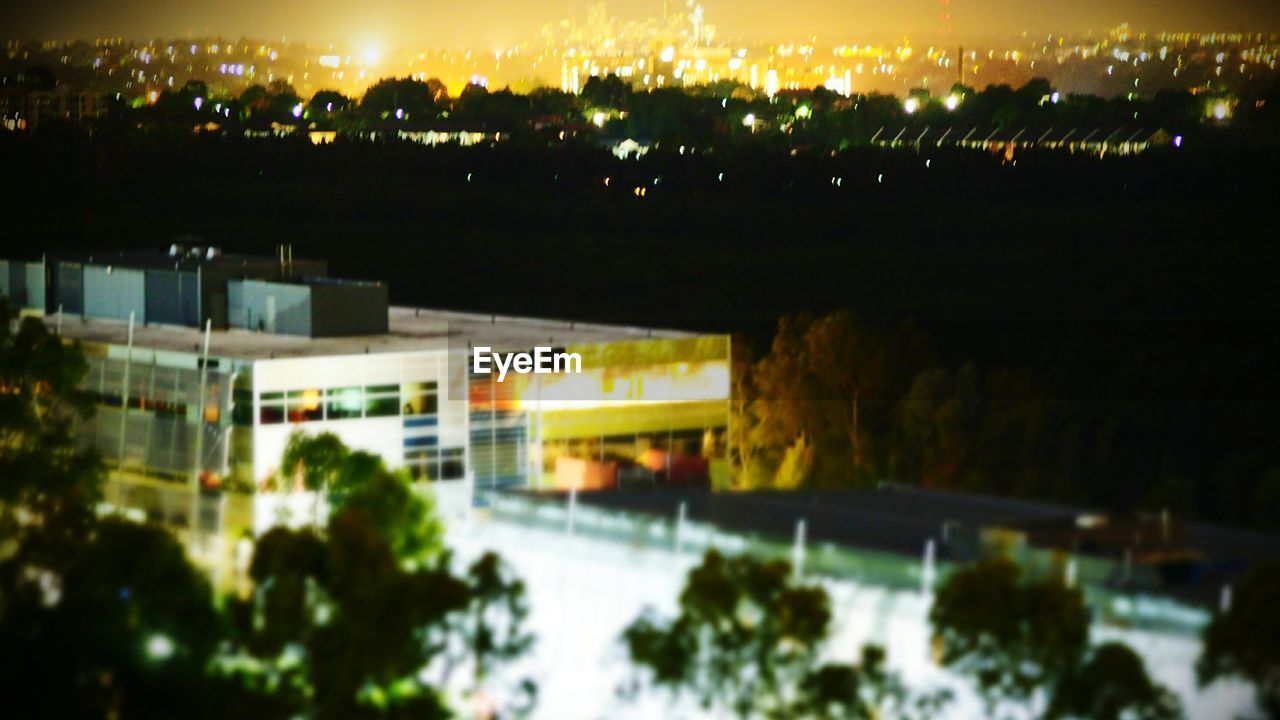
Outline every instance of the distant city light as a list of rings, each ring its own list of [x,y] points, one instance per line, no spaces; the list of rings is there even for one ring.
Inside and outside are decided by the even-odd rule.
[[[1181,148],[1183,139],[1181,135],[1176,135],[1173,140],[1173,143],[1176,148]]]
[[[1060,94],[1057,90],[1051,93],[1050,99],[1051,103],[1056,104],[1060,101]]]
[[[292,108],[292,115],[296,118],[300,118],[303,113],[303,106],[300,102]]]
[[[811,117],[811,110],[809,106],[805,105],[800,105],[796,110],[795,114],[796,118],[801,119],[806,119]]]
[[[201,109],[204,102],[204,99],[201,97],[196,97],[193,102],[194,108],[198,111]]]
[[[745,126],[753,129],[756,122],[756,116],[752,113],[749,113],[744,116],[742,123]]]
[[[660,60],[665,63],[670,63],[674,61],[675,55],[675,48],[671,46],[667,46],[661,51]]]
[[[381,59],[382,53],[380,48],[376,46],[367,46],[362,50],[361,57],[364,64],[369,65],[377,65]]]
[[[605,123],[606,119],[606,114],[600,111],[598,111],[593,114],[592,118],[592,122],[598,127],[602,127]]]
[[[907,114],[914,114],[919,108],[919,100],[914,97],[909,97],[904,101],[903,108]]]
[[[404,115],[404,110],[401,108],[397,108],[395,112],[395,116],[397,120],[403,119]]]
[[[1230,108],[1225,100],[1219,100],[1214,105],[1212,110],[1213,116],[1216,120],[1225,120],[1229,115]]]
[[[950,94],[944,101],[944,105],[947,110],[955,110],[959,106],[960,102],[959,97],[954,94]]]

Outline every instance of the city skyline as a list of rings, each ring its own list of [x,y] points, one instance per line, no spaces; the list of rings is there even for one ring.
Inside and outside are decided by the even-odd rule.
[[[498,49],[536,40],[544,27],[569,20],[581,23],[598,4],[582,0],[546,0],[517,4],[485,0],[458,9],[431,2],[415,5],[387,0],[355,6],[327,1],[301,12],[285,6],[265,6],[238,0],[218,4],[91,2],[80,0],[54,0],[53,4],[15,5],[0,12],[7,40],[64,40],[116,37],[120,38],[238,36],[285,38],[291,41],[330,42],[387,48],[472,46],[478,49]],[[1136,0],[1092,0],[1067,6],[1042,1],[984,0],[980,2],[921,0],[885,5],[862,0],[841,3],[813,0],[789,4],[784,13],[775,5],[757,0],[732,5],[714,0],[701,4],[721,38],[749,41],[781,40],[815,36],[829,41],[878,34],[951,35],[958,37],[1006,36],[1027,32],[1100,32],[1125,22],[1138,29],[1156,32],[1268,32],[1280,29],[1280,7],[1264,0],[1214,5],[1197,0],[1178,0],[1156,6]],[[606,4],[607,14],[622,21],[638,21],[686,11],[682,2],[618,0]]]

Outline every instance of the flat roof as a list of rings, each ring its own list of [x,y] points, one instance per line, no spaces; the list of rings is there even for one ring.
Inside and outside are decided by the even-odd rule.
[[[329,338],[312,338],[235,329],[214,331],[211,336],[210,356],[251,360],[300,357],[315,357],[439,350],[471,344],[485,345],[506,351],[523,350],[539,345],[556,346],[654,338],[695,338],[699,333],[589,323],[392,306],[389,310],[389,333],[376,335]],[[134,347],[179,352],[200,353],[204,332],[194,327],[152,324],[135,326]],[[63,316],[61,330],[65,337],[89,343],[124,345],[128,342],[128,322],[120,320]],[[52,330],[57,322],[56,315],[45,315],[45,322]]]

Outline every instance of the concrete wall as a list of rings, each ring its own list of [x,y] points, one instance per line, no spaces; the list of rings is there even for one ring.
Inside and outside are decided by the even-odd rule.
[[[147,322],[189,326],[199,326],[198,299],[198,278],[196,272],[190,272],[163,270],[147,270],[145,283]]]
[[[67,262],[61,262],[56,265],[51,277],[53,287],[49,304],[46,310],[51,313],[57,312],[60,306],[65,314],[78,315],[84,314],[84,267],[81,263]]]
[[[312,285],[312,336],[317,337],[334,337],[385,334],[389,329],[388,300],[388,289],[385,284],[356,282],[326,282]]]
[[[227,282],[229,327],[263,331],[268,333],[307,336],[312,335],[312,319],[311,290],[308,286],[266,282],[253,280]]]
[[[147,321],[146,310],[145,273],[140,270],[127,269],[107,266],[88,265],[83,268],[83,314],[88,317],[128,320],[131,312],[135,314],[135,321],[140,324]]]

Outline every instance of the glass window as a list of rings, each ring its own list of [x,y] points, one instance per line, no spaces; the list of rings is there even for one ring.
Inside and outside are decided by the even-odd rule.
[[[273,404],[269,405],[265,404],[260,406],[259,417],[259,422],[264,425],[269,424],[280,424],[284,422],[285,418],[284,406],[280,404]]]
[[[365,417],[382,417],[397,416],[401,413],[399,385],[380,385],[376,386],[365,386]]]
[[[465,477],[465,452],[463,448],[428,448],[405,451],[405,464],[414,480],[457,480]]]
[[[321,400],[321,392],[317,389],[309,389],[288,392],[287,415],[289,423],[309,422],[323,420],[323,406]]]
[[[436,382],[406,383],[404,395],[405,399],[404,408],[404,415],[429,415],[438,413],[438,395]]]
[[[337,419],[360,418],[362,414],[363,408],[363,395],[360,387],[350,387],[346,388],[332,388],[327,391],[326,410],[328,419],[332,420]]]
[[[463,448],[446,448],[441,451],[440,469],[437,477],[443,480],[451,480],[462,479],[465,475],[465,460]]]

